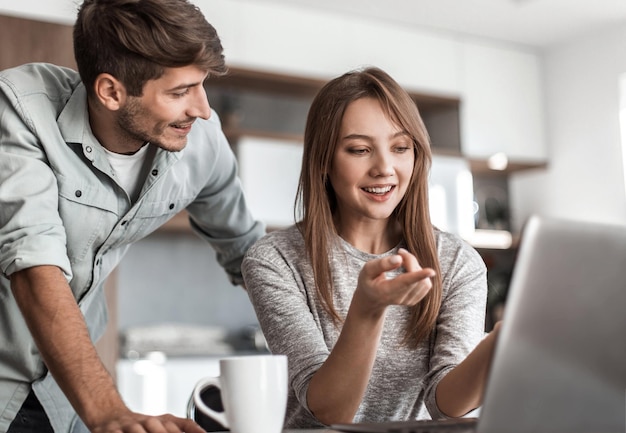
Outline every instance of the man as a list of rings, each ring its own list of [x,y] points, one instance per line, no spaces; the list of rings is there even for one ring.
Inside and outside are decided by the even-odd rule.
[[[194,422],[169,415],[155,417],[134,413],[125,406],[92,343],[102,334],[107,316],[102,287],[105,279],[118,264],[129,245],[151,233],[182,209],[188,210],[192,227],[215,248],[218,260],[234,284],[241,284],[240,264],[245,250],[264,233],[264,228],[248,211],[237,175],[236,160],[207,101],[202,83],[212,75],[222,75],[226,70],[220,39],[200,11],[186,0],[85,0],[80,7],[74,29],[74,50],[80,76],[73,71],[47,64],[31,64],[0,72],[0,432],[65,432],[86,427],[93,432],[203,432]]]

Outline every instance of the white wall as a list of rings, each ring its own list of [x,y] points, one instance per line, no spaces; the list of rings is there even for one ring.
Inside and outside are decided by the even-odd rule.
[[[550,216],[613,223],[626,224],[626,198],[622,149],[620,139],[619,118],[620,94],[619,85],[620,75],[626,72],[626,22],[577,39],[547,51],[544,60],[549,153],[549,168],[545,171],[522,173],[514,176],[510,182],[511,205],[515,219],[514,224],[518,228],[533,211]]]
[[[21,0],[17,1],[13,0],[0,0],[0,14],[14,16],[29,18],[37,20],[53,22],[64,24],[72,24],[74,23],[78,5],[82,3],[82,0]]]
[[[204,241],[192,234],[162,234],[156,233],[132,245],[118,269],[118,327],[121,331],[138,326],[150,326],[164,323],[193,324],[211,327],[221,327],[230,332],[235,332],[246,326],[258,324],[256,317],[246,292],[240,287],[232,285],[216,260],[214,250]]]

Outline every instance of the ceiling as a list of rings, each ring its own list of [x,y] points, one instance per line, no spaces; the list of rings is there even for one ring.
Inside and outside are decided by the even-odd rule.
[[[478,37],[483,37],[541,48],[551,46],[606,26],[621,23],[626,24],[626,0],[231,0],[236,1],[253,1],[257,3],[273,3],[299,7],[320,11],[333,11],[349,17],[361,17],[387,21],[397,24]],[[81,0],[0,0],[0,14],[19,15],[41,19],[71,23],[74,19],[76,6]],[[212,0],[190,0],[201,7]]]
[[[626,26],[626,0],[255,0],[259,2],[290,4],[318,10],[334,11],[350,16],[388,20],[392,23],[493,39],[540,48],[545,48],[609,25],[614,25],[621,22]]]

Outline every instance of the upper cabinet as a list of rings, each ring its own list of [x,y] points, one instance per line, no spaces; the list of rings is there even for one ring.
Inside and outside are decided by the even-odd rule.
[[[536,55],[525,51],[477,43],[464,43],[461,50],[462,103],[460,109],[462,153],[472,160],[486,160],[496,153],[503,153],[511,163],[529,166],[543,165],[547,160],[547,152],[544,128],[544,117],[540,58]]]
[[[458,96],[459,88],[459,42],[454,36],[420,30],[379,20],[364,19],[356,13],[348,17],[342,14],[300,7],[294,4],[247,1],[213,0],[200,5],[205,14],[219,31],[229,65],[244,69],[267,71],[296,76],[320,78],[324,82],[351,69],[367,65],[375,65],[385,70],[407,88],[423,93]]]

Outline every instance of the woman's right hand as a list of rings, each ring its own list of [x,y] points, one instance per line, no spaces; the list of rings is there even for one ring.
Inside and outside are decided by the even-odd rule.
[[[431,278],[435,276],[435,271],[430,268],[422,268],[416,257],[405,249],[401,248],[396,255],[373,260],[365,264],[360,273],[353,301],[358,303],[363,313],[381,314],[388,305],[400,305],[413,306],[420,302],[432,287]],[[393,278],[389,278],[386,273],[402,266],[405,272]]]

